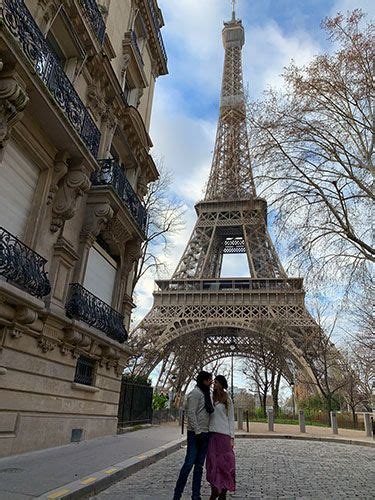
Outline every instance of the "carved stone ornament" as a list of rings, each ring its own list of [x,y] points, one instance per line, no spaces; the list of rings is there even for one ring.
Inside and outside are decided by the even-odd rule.
[[[56,232],[61,228],[65,221],[71,219],[74,215],[79,197],[83,196],[89,189],[91,185],[89,178],[85,169],[82,164],[78,164],[71,167],[62,179],[55,195],[52,210],[53,214],[51,226],[50,228],[52,232]]]
[[[50,339],[46,338],[47,337],[43,337],[38,340],[38,347],[43,351],[41,352],[46,353],[54,350],[56,346],[56,343]]]
[[[81,238],[86,238],[90,236],[94,238],[107,226],[108,222],[112,219],[114,213],[109,203],[102,203],[100,204],[88,205],[86,211],[85,217],[81,232]]]
[[[98,87],[98,85],[94,83],[91,84],[87,86],[87,99],[90,108],[96,117],[100,116],[101,115],[105,112],[105,103],[100,94]]]
[[[3,63],[0,60],[0,154],[2,153],[7,140],[8,140],[12,126],[22,118],[22,112],[25,108],[29,100],[27,94],[15,78],[8,74],[2,74]]]
[[[57,191],[58,191],[59,183],[63,177],[68,173],[68,167],[67,162],[69,158],[68,154],[64,152],[59,152],[56,156],[54,164],[53,176],[52,178],[50,190],[48,196],[47,205],[51,204],[54,198]]]
[[[141,256],[141,241],[137,239],[132,240],[126,245],[124,253],[124,259],[122,269],[122,274],[127,276],[132,269],[135,262],[137,262]]]
[[[131,233],[127,230],[123,220],[122,222],[118,216],[114,216],[103,231],[103,237],[106,242],[111,248],[115,254],[121,254],[123,248],[125,244],[131,237]]]

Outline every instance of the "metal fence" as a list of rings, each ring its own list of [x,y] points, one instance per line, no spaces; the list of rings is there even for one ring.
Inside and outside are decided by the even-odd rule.
[[[364,430],[364,421],[363,414],[357,413],[355,422],[351,413],[337,411],[337,421],[340,428]],[[314,425],[326,427],[330,427],[330,421],[328,412],[324,411],[309,411],[305,410],[305,421],[306,425]],[[279,411],[275,417],[275,423],[286,424],[298,424],[298,413],[293,414],[289,412]],[[244,408],[244,415],[247,413],[250,422],[266,422],[267,418],[263,415],[261,411],[257,411],[253,408],[250,409]]]
[[[119,404],[118,419],[119,427],[122,427],[132,425],[152,423],[152,410],[153,388],[150,386],[131,382],[127,380],[122,380]]]

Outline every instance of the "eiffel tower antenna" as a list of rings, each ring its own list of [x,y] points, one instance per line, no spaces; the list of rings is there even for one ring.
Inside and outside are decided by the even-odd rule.
[[[231,0],[232,6],[232,21],[235,21],[236,17],[235,9],[236,7],[236,0]]]
[[[288,277],[281,263],[267,229],[267,201],[257,196],[251,168],[242,67],[242,49],[245,43],[245,34],[241,19],[236,19],[236,0],[232,0],[232,20],[224,23],[222,35],[225,54],[218,125],[211,170],[204,199],[196,204],[197,221],[180,261],[171,279],[157,281],[153,307],[134,333],[136,351],[142,355],[135,370],[138,374],[148,375],[162,361],[158,385],[164,389],[173,386],[175,393],[182,394],[188,385],[196,367],[204,366],[213,360],[232,355],[252,356],[257,349],[256,344],[261,338],[274,339],[276,333],[282,331],[283,340],[290,358],[306,376],[306,380],[311,380],[311,369],[300,349],[308,332],[318,327],[304,305],[303,279]],[[248,266],[248,277],[221,278],[223,258],[227,254],[242,254],[246,255]]]

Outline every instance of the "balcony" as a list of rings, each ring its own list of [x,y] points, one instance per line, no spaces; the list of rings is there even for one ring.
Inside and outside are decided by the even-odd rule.
[[[162,36],[160,30],[158,18],[155,8],[154,4],[154,0],[148,0],[148,4],[150,9],[152,20],[155,31],[161,51],[166,65],[168,60]]]
[[[102,16],[97,4],[97,0],[80,0],[81,3],[85,11],[87,17],[93,30],[97,37],[101,45],[103,44],[105,35],[105,24]]]
[[[92,182],[93,186],[110,186],[125,205],[130,212],[134,220],[141,231],[145,234],[147,222],[147,213],[140,200],[126,177],[124,166],[114,159],[104,159],[99,161],[101,166],[101,170],[93,173],[92,178]]]
[[[18,238],[14,236],[5,229],[0,226],[0,275],[4,277],[7,281],[30,294],[36,297],[41,298],[49,294],[51,289],[45,268],[46,260],[27,246],[22,243]]]
[[[3,0],[0,4],[0,22],[6,27],[17,42],[36,72],[48,89],[56,102],[91,153],[96,158],[98,152],[101,134],[60,64],[57,57],[46,41],[42,33],[22,0]]]
[[[120,343],[124,343],[127,339],[128,335],[123,323],[123,316],[90,292],[77,282],[70,285],[68,297],[66,304],[66,313],[69,318],[79,320],[103,332],[110,338]]]
[[[140,48],[138,42],[136,34],[134,31],[135,30],[130,30],[130,33],[129,31],[131,43],[133,47],[141,65],[144,65],[143,60]]]

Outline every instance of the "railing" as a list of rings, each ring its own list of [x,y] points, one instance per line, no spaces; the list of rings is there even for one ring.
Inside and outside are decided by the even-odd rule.
[[[156,283],[160,290],[169,292],[180,291],[218,292],[221,291],[259,291],[283,291],[287,292],[298,291],[302,291],[303,280],[300,278],[276,279],[262,279],[240,278],[224,279],[209,279],[163,280],[157,280]]]
[[[66,115],[68,119],[94,157],[96,158],[99,149],[100,133],[89,113],[62,68],[57,57],[48,44],[39,28],[22,0],[3,0],[0,9],[0,19],[18,42],[24,53],[34,67],[36,72],[50,91],[57,103]]]
[[[93,30],[95,33],[101,45],[103,44],[105,33],[105,24],[102,16],[97,4],[97,0],[80,0],[80,1],[84,8]]]
[[[138,57],[141,64],[141,65],[145,64],[143,62],[143,58],[141,52],[138,42],[136,34],[134,30],[130,30],[130,34],[131,42],[133,46],[134,47]]]
[[[51,289],[45,268],[46,260],[27,246],[22,243],[18,238],[14,236],[5,229],[0,226],[0,275],[6,278],[7,281],[17,286],[32,295],[41,298],[49,294]]]
[[[81,285],[73,282],[70,286],[68,298],[66,304],[66,313],[69,318],[80,320],[97,329],[105,333],[110,338],[120,343],[124,343],[127,339],[128,335],[123,323],[123,316],[90,292]]]
[[[148,2],[154,27],[158,40],[164,59],[167,64],[167,62],[168,58],[160,30],[157,13],[156,13],[153,0],[148,0]]]
[[[119,197],[125,204],[130,211],[137,224],[144,234],[146,229],[147,219],[147,213],[140,200],[126,177],[123,165],[119,164],[118,160],[111,159],[98,160],[101,166],[101,170],[93,173],[92,178],[92,183],[94,186],[111,185]]]

